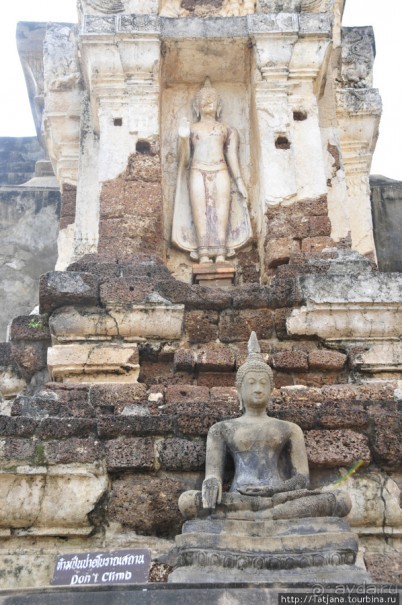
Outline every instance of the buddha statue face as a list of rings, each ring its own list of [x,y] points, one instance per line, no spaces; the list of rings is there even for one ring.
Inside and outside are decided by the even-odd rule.
[[[240,396],[242,408],[247,410],[252,409],[265,409],[269,402],[272,390],[272,386],[270,377],[266,371],[254,370],[250,369],[243,378],[240,390]]]
[[[216,117],[217,114],[218,102],[217,96],[213,90],[207,90],[201,96],[199,102],[199,106],[200,114],[211,117]]]
[[[219,118],[221,110],[221,102],[218,93],[211,85],[209,79],[207,79],[202,89],[197,94],[194,100],[193,105],[194,110],[198,118],[201,116],[205,116],[215,118]]]

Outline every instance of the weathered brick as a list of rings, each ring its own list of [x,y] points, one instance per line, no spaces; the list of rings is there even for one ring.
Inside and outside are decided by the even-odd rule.
[[[91,385],[89,393],[89,401],[94,408],[104,412],[110,408],[117,414],[121,414],[128,405],[142,403],[147,401],[147,394],[145,384],[135,383],[120,384],[114,383],[103,383]]]
[[[318,422],[322,428],[335,429],[347,428],[360,429],[364,429],[367,427],[369,418],[368,414],[361,406],[355,405],[351,405],[350,402],[344,403],[337,401],[332,402],[325,402],[320,409],[318,413]]]
[[[0,416],[0,435],[4,436],[27,437],[32,436],[36,431],[39,425],[39,421],[35,419],[29,418],[12,417],[4,416]]]
[[[270,298],[270,292],[271,290],[269,286],[251,285],[241,286],[234,289],[232,293],[233,303],[233,308],[238,309],[248,309],[265,308],[269,306]]]
[[[305,200],[298,202],[297,208],[302,216],[319,216],[328,214],[328,209],[327,200],[325,196],[319,198],[310,200]]]
[[[20,461],[30,462],[34,462],[33,458],[35,454],[35,444],[33,440],[25,438],[15,438],[11,437],[6,440],[4,446],[3,455],[0,457],[4,457],[5,461],[9,464],[15,461],[22,462]]]
[[[143,436],[150,435],[163,435],[174,432],[174,420],[173,416],[162,415],[154,416],[103,416],[98,419],[98,432],[100,437],[106,439],[129,435]]]
[[[371,445],[375,460],[380,464],[384,465],[388,468],[392,468],[399,469],[402,463],[402,415],[399,413],[386,413],[382,412],[373,416],[374,424],[374,431],[371,437]]]
[[[48,313],[62,306],[78,304],[96,305],[98,298],[98,282],[95,276],[91,274],[82,272],[49,272],[40,277],[39,291],[40,313]]]
[[[161,258],[156,254],[146,254],[137,252],[132,254],[120,254],[114,255],[109,252],[105,254],[99,253],[85,255],[70,265],[66,270],[77,272],[86,272],[95,275],[102,282],[111,278],[124,277],[147,277],[157,281],[165,279],[172,279],[168,269],[164,264]]]
[[[134,438],[125,437],[108,441],[105,445],[106,451],[106,455],[107,467],[109,471],[115,471],[129,469],[141,471],[153,470],[155,465],[154,440],[149,438]]]
[[[166,439],[158,443],[158,450],[159,458],[162,469],[178,471],[189,471],[200,470],[204,467],[205,461],[205,440],[197,440],[193,441],[177,438]]]
[[[288,212],[281,215],[277,215],[276,217],[269,220],[269,236],[273,235],[278,239],[284,239],[289,240],[304,237],[308,234],[307,227],[307,218],[296,215],[291,217]]]
[[[280,388],[289,386],[293,386],[297,383],[296,382],[293,375],[294,374],[276,371],[274,373],[274,384],[275,388]]]
[[[301,217],[306,216],[314,216],[327,215],[328,209],[326,195],[318,198],[296,202],[290,205],[276,205],[269,206],[267,213],[268,219],[272,220],[278,217],[289,219],[296,215]]]
[[[49,439],[60,439],[74,437],[87,437],[93,434],[96,434],[96,419],[76,418],[46,418],[41,421],[37,431],[38,438]]]
[[[231,295],[228,291],[217,288],[212,288],[195,285],[189,285],[171,278],[167,280],[161,280],[156,284],[157,292],[162,296],[173,303],[180,304],[184,304],[187,310],[214,310],[218,311],[230,307],[232,303]]]
[[[213,387],[210,392],[211,398],[211,402],[222,403],[227,403],[231,404],[238,405],[238,401],[237,390],[235,387]]]
[[[255,331],[260,340],[271,338],[273,333],[273,312],[268,310],[226,310],[221,313],[219,324],[219,337],[222,342],[248,341],[251,332]]]
[[[25,316],[19,316],[13,319],[10,326],[10,341],[37,341],[50,340],[50,333],[47,315],[29,315]]]
[[[317,425],[316,415],[317,413],[315,409],[311,408],[312,409],[289,409],[275,410],[273,411],[269,410],[269,415],[276,418],[289,422],[293,422],[299,426],[304,430],[314,429]]]
[[[36,418],[42,418],[58,416],[59,417],[66,417],[89,418],[95,416],[95,411],[93,407],[88,404],[87,398],[81,390],[77,392],[82,397],[76,397],[77,394],[73,391],[61,391],[59,397],[59,393],[52,390],[41,390],[31,396],[23,395],[18,395],[13,404],[11,412],[12,416],[28,416]]]
[[[236,360],[234,351],[227,346],[217,343],[211,343],[200,348],[196,353],[196,368],[201,371],[214,371],[229,372],[234,370]]]
[[[9,342],[4,342],[0,343],[0,367],[6,367],[11,365],[14,363],[12,359],[11,347],[11,343]]]
[[[394,586],[400,585],[402,582],[402,553],[401,553],[389,548],[389,552],[380,552],[382,553],[368,552],[364,552],[364,561],[367,567],[367,569],[373,581],[381,585],[388,584]]]
[[[169,362],[155,362],[143,361],[140,365],[140,370],[139,381],[148,385],[162,384],[166,384],[188,383],[191,378],[187,373],[174,372],[173,365]],[[185,378],[182,377],[183,374]]]
[[[82,439],[76,438],[72,438],[65,440],[52,441],[45,443],[44,448],[45,461],[50,464],[90,463],[101,460],[103,456],[99,441],[91,437]]]
[[[343,369],[345,365],[347,358],[348,357],[344,354],[336,351],[332,351],[321,349],[314,351],[310,352],[308,358],[309,367],[313,369],[330,370],[334,371]]]
[[[216,340],[218,336],[218,313],[215,311],[200,311],[188,311],[185,313],[184,328],[185,332],[188,336],[190,343],[205,343]]]
[[[288,262],[292,254],[300,251],[300,245],[299,241],[287,238],[269,239],[266,243],[265,249],[266,249],[265,263],[267,268],[271,269]]]
[[[198,415],[181,413],[177,415],[177,425],[180,432],[185,435],[194,436],[206,436],[210,427],[217,422],[223,419],[220,415],[204,411],[203,414]]]
[[[396,381],[382,382],[377,382],[379,383],[371,382],[363,383],[358,386],[358,396],[360,399],[373,400],[394,400],[394,392],[397,387],[398,389],[398,384]]]
[[[328,216],[314,216],[308,218],[308,237],[330,236],[331,232],[331,222]]]
[[[236,374],[235,373],[223,372],[213,373],[215,372],[202,372],[198,375],[197,382],[197,386],[206,386],[210,388],[215,387],[230,387],[234,386]]]
[[[183,481],[167,478],[147,477],[145,481],[143,477],[126,476],[113,481],[109,506],[109,517],[111,521],[116,521],[140,534],[173,537],[180,533],[183,520],[178,508],[178,499],[182,492],[188,489]]]
[[[360,433],[355,432],[349,429],[343,430],[314,430],[305,432],[305,439],[310,466],[314,468],[321,467],[350,467],[359,460],[363,460],[364,464],[369,464],[371,460],[371,456],[368,444],[368,440],[366,436]]]
[[[358,385],[346,384],[336,384],[332,385],[325,385],[322,390],[323,396],[325,399],[332,400],[354,400],[359,397],[357,396],[359,389]]]
[[[260,263],[257,242],[253,241],[251,245],[238,251],[236,256],[238,261],[238,272],[241,283],[245,284],[252,283],[258,284],[260,276]]]
[[[279,266],[276,270],[276,277],[281,278],[293,278],[308,274],[323,274],[327,273],[330,267],[329,263],[320,265],[313,265],[309,264],[297,263],[293,260],[295,258],[291,256],[289,264]]]
[[[36,373],[46,368],[47,366],[47,346],[45,342],[41,341],[34,342],[14,341],[11,344],[11,354],[14,361],[25,377],[30,378]]]
[[[305,385],[309,387],[322,387],[328,384],[334,384],[339,383],[343,381],[347,382],[348,376],[346,373],[342,374],[339,372],[332,372],[328,371],[324,372],[320,371],[311,371],[306,372],[298,372],[295,378],[297,384]]]
[[[301,248],[302,252],[313,252],[315,253],[320,252],[326,248],[330,248],[334,246],[334,241],[330,237],[324,236],[318,237],[309,237],[302,240]]]
[[[308,369],[308,355],[303,351],[284,351],[276,353],[272,356],[273,367],[278,370],[287,371],[304,371]]]
[[[303,296],[299,285],[296,279],[289,277],[275,277],[271,284],[270,305],[273,308],[287,308],[300,305],[303,301]]]
[[[315,388],[311,388],[304,386],[294,386],[294,387],[280,388],[280,397],[282,401],[282,404],[288,408],[293,408],[308,407],[319,408],[324,399],[321,389]]]
[[[190,349],[179,348],[174,354],[174,371],[181,371],[179,370],[190,372],[194,370],[196,356],[194,351]]]
[[[276,309],[274,313],[274,322],[275,332],[278,339],[283,340],[291,338],[288,334],[287,330],[286,321],[290,316],[292,312],[292,308],[283,308],[279,309]]]
[[[103,183],[100,194],[100,210],[98,251],[111,253],[122,256],[138,252],[163,254],[162,186],[160,181],[147,181],[135,178],[126,171],[115,178]],[[139,178],[141,170],[138,165],[146,157],[139,154],[135,154],[129,160],[129,165],[133,161],[138,166],[135,170]],[[160,162],[155,155],[151,161]],[[160,171],[160,164],[158,169],[154,166],[155,170]],[[134,215],[136,220],[131,220]]]
[[[307,387],[293,386],[291,387],[285,387],[278,390],[275,389],[271,401],[268,406],[268,414],[283,420],[296,423],[304,430],[317,428],[317,415],[321,405],[321,392],[317,389],[311,389]]]
[[[136,278],[132,277],[113,278],[108,280],[100,285],[100,303],[104,306],[115,303],[119,304],[140,303],[144,302],[147,296],[149,296],[155,289],[153,281],[146,277],[140,277]]]
[[[165,400],[167,405],[189,404],[190,403],[199,406],[209,401],[210,397],[209,389],[205,387],[189,385],[172,385],[167,387],[165,394]]]

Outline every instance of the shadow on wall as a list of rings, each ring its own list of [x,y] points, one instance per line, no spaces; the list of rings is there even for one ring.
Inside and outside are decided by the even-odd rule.
[[[35,174],[35,164],[45,155],[36,137],[12,138],[0,138],[0,311],[0,342],[6,339],[7,327],[11,319],[18,315],[30,313],[38,303],[39,275],[53,269],[55,265],[57,254],[57,239],[60,208],[60,192],[55,184],[49,185],[49,179],[35,178],[27,183]]]
[[[378,260],[379,270],[386,272],[402,272],[402,241],[401,237],[402,231],[402,182],[393,180],[379,175],[370,176],[372,214],[373,218],[374,235]]]

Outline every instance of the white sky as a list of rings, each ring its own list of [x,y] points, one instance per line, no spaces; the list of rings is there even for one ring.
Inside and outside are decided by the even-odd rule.
[[[344,26],[359,25],[373,25],[375,32],[377,54],[374,75],[374,85],[380,89],[383,101],[383,113],[378,141],[371,172],[402,181],[402,122],[400,115],[402,104],[402,76],[400,68],[401,49],[400,32],[401,0],[347,0],[343,22]],[[0,95],[0,136],[34,136],[35,132],[23,76],[16,49],[15,36],[16,22],[21,21],[58,21],[73,22],[77,21],[76,0],[11,0],[3,10],[0,22],[0,80],[2,84],[2,91]]]

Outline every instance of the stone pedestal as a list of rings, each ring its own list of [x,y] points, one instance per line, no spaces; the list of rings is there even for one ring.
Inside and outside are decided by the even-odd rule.
[[[358,582],[370,580],[368,574],[355,566],[358,544],[357,536],[351,532],[347,522],[339,518],[330,517],[267,521],[260,517],[258,513],[236,513],[236,518],[232,519],[229,512],[227,519],[208,519],[187,521],[183,526],[182,534],[176,537],[176,545],[178,549],[178,562],[173,573],[169,577],[169,582],[211,583],[236,581],[240,573],[243,581],[256,583],[263,582],[285,582],[289,584],[305,581],[318,582]]]
[[[234,285],[236,271],[232,264],[227,262],[221,262],[219,263],[197,264],[193,265],[192,274],[193,272],[193,283],[208,287],[214,287],[225,288]]]

